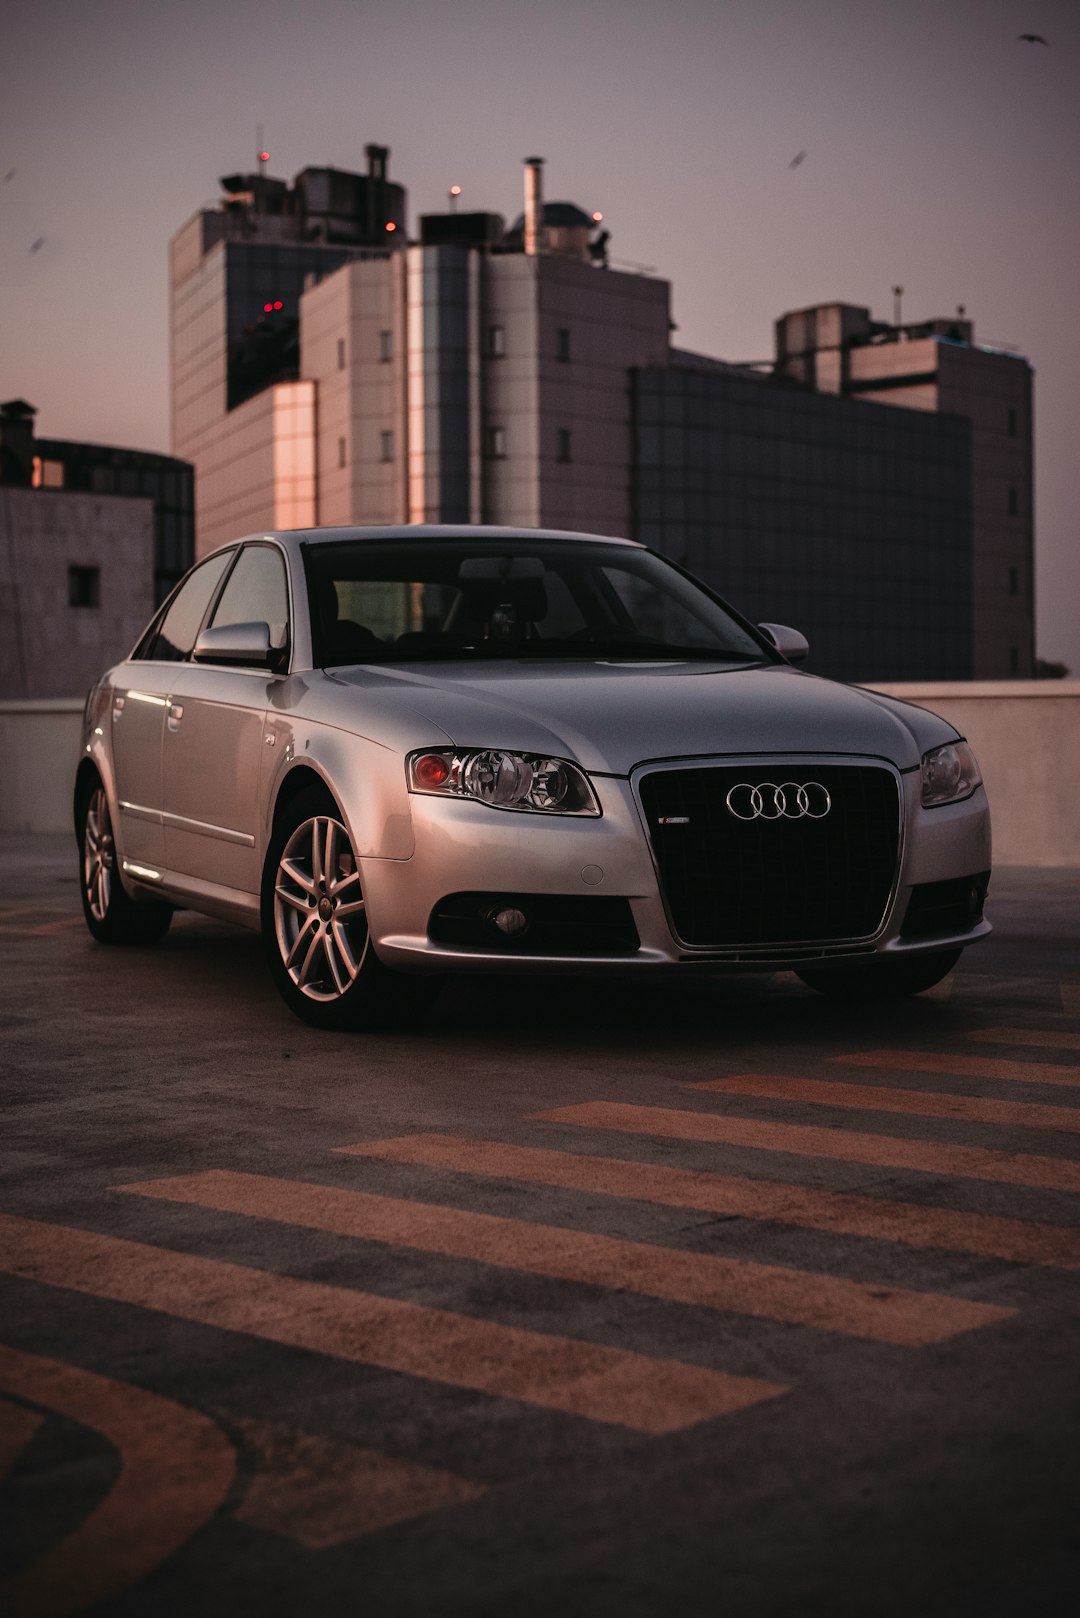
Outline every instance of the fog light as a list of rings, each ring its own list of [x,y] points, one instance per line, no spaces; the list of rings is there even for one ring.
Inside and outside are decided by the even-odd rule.
[[[491,922],[504,936],[514,937],[523,933],[528,928],[528,918],[522,910],[510,907],[505,907],[489,911],[488,918]]]

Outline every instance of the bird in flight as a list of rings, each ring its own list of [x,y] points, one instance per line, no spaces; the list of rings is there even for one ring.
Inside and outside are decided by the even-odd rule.
[[[1039,34],[1033,33],[1024,33],[1016,37],[1019,41],[1023,41],[1032,44],[1041,44],[1048,47],[1048,42],[1044,37]]]
[[[800,150],[789,163],[789,169],[796,169],[804,160],[808,154],[806,150]]]
[[[45,245],[45,237],[43,236],[36,239],[31,246],[29,250],[30,254],[35,254]]]

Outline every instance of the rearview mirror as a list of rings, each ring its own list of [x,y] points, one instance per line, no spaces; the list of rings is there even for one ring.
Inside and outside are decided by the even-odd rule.
[[[809,644],[806,638],[798,631],[788,626],[771,623],[760,623],[758,627],[774,645],[779,652],[791,662],[802,661],[809,655]]]
[[[193,654],[194,660],[198,662],[268,668],[277,660],[280,652],[272,647],[269,624],[262,622],[248,622],[204,629],[197,639]]]

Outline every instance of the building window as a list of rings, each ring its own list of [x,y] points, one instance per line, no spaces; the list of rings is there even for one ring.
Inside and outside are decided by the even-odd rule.
[[[64,466],[61,461],[44,459],[35,455],[32,462],[32,471],[31,482],[33,487],[57,489],[64,487]]]
[[[556,357],[558,361],[568,363],[571,358],[571,334],[569,328],[558,328],[556,335]]]
[[[69,606],[76,608],[97,608],[100,604],[100,567],[94,566],[70,565],[68,569],[68,594]]]
[[[1017,674],[1019,671],[1019,654],[1017,646],[1010,646],[1010,657],[1009,661],[1011,674]]]
[[[569,463],[572,459],[572,439],[571,430],[564,428],[559,428],[557,436],[557,461],[561,463]]]
[[[338,466],[342,469],[346,467],[347,461],[347,446],[345,437],[339,437],[338,442]]]
[[[393,360],[393,330],[382,330],[379,335],[379,356],[380,362],[387,363]]]
[[[1009,436],[1017,436],[1018,430],[1018,423],[1017,412],[1015,408],[1009,407],[1007,414],[1007,431]]]
[[[1019,509],[1018,492],[1014,487],[1010,487],[1008,491],[1007,511],[1010,516],[1014,516],[1018,514]]]
[[[1016,596],[1019,592],[1019,586],[1018,569],[1015,567],[1009,567],[1009,592],[1010,596]]]
[[[507,450],[506,429],[501,426],[492,426],[487,429],[486,440],[486,455],[492,459],[501,459],[506,458]]]
[[[394,434],[392,430],[385,430],[380,433],[380,457],[383,462],[391,462],[394,458]]]
[[[346,344],[343,338],[337,339],[337,365],[339,371],[346,369]]]
[[[490,325],[487,329],[487,358],[500,358],[505,356],[505,328],[501,325]]]

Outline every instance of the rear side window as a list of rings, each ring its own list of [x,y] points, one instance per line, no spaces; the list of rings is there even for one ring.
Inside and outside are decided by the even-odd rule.
[[[241,553],[214,611],[211,627],[218,628],[234,624],[264,622],[269,626],[271,645],[279,649],[285,647],[288,626],[287,586],[283,560],[277,549],[264,545],[247,546]]]
[[[157,626],[146,638],[135,654],[137,658],[179,662],[189,658],[212,597],[234,555],[232,551],[217,554],[195,568],[182,585]]]

